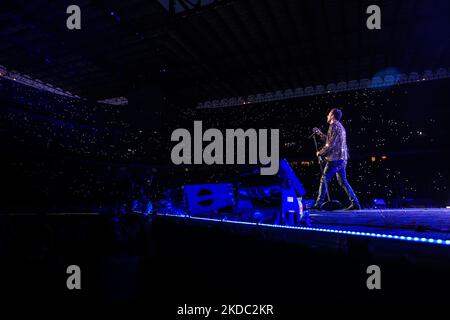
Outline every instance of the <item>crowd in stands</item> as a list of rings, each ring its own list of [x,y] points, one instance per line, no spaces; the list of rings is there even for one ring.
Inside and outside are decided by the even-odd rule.
[[[139,117],[124,106],[113,106],[86,100],[61,96],[32,88],[6,79],[0,79],[0,142],[5,155],[2,168],[11,186],[10,194],[16,203],[21,201],[30,205],[44,200],[54,205],[54,209],[66,207],[75,210],[102,210],[151,212],[152,200],[164,196],[165,190],[190,183],[207,183],[239,180],[239,168],[222,166],[204,167],[176,167],[170,163],[170,133],[178,127],[193,131],[193,120],[203,120],[203,128],[216,128],[222,130],[229,128],[269,128],[280,129],[280,155],[289,161],[313,198],[319,177],[313,142],[309,137],[313,126],[327,130],[325,119],[327,111],[333,107],[340,107],[344,112],[343,123],[347,130],[350,151],[349,176],[362,199],[431,197],[440,203],[448,201],[448,167],[445,163],[448,146],[448,127],[445,122],[448,117],[448,80],[443,80],[378,89],[341,92],[272,102],[217,109],[196,109],[181,105],[165,119],[163,129],[134,126],[130,118]]]
[[[145,130],[138,128],[132,128],[127,119],[127,113],[122,107],[90,102],[84,100],[62,96],[42,91],[8,80],[0,80],[0,95],[2,110],[0,114],[4,143],[5,148],[25,148],[39,153],[43,152],[55,154],[59,156],[64,155],[94,159],[122,161],[156,161],[159,153],[155,151],[160,147],[160,141],[153,130]]]
[[[450,116],[448,107],[449,93],[446,88],[449,84],[448,79],[423,83],[393,86],[388,88],[369,89],[326,94],[308,97],[232,107],[204,109],[187,109],[179,118],[176,126],[193,130],[193,120],[202,120],[204,128],[217,128],[223,131],[227,128],[271,128],[280,129],[280,156],[288,159],[308,188],[314,195],[319,177],[319,170],[315,157],[315,149],[313,140],[309,138],[313,127],[318,126],[325,133],[327,129],[326,116],[331,108],[337,107],[343,110],[343,124],[347,131],[347,138],[350,151],[349,176],[361,198],[369,202],[374,198],[397,199],[397,203],[404,199],[433,198],[445,203],[449,198],[448,181],[449,171],[445,164],[448,160],[448,127],[445,120]]]

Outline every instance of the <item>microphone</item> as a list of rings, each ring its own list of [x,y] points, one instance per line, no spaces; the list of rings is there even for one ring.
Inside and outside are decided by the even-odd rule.
[[[315,127],[314,129],[313,127],[313,133],[307,138],[311,138],[315,136],[313,135],[319,134],[320,131],[321,130]]]

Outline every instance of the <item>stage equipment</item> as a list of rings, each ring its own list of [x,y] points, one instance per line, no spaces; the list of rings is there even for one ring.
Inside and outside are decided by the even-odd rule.
[[[375,209],[386,209],[387,206],[385,200],[380,198],[373,199],[372,204],[372,208]]]
[[[301,200],[306,193],[301,183],[295,174],[287,161],[284,159],[280,161],[280,169],[276,177],[258,176],[258,170],[251,170],[240,175],[246,179],[237,186],[238,192],[238,210],[244,203],[248,205],[246,201],[250,199],[253,209],[260,209],[265,212],[271,212],[276,214],[275,220],[274,224],[295,225],[303,218],[303,206]]]
[[[282,204],[281,217],[282,222],[289,224],[295,223],[302,218],[303,212],[303,208],[301,200],[306,193],[302,185],[285,158],[280,163],[280,171],[283,178],[281,187],[282,191]]]
[[[217,214],[219,210],[227,207],[234,206],[234,193],[232,184],[223,183],[219,184],[209,184],[187,185],[183,186],[183,192],[186,209],[190,215],[195,214]]]
[[[327,181],[324,178],[324,180],[326,191],[328,201],[324,202],[321,206],[321,209],[327,211],[338,210],[342,208],[343,207],[341,203],[337,200],[331,200],[331,198]],[[324,170],[322,165],[322,161],[323,161],[321,156],[318,156],[318,161],[319,165],[322,175],[321,180],[324,175]],[[312,135],[314,141],[316,152],[318,152],[318,146],[315,134]]]

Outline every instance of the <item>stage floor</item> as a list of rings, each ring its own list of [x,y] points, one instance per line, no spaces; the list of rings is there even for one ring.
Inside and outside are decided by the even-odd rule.
[[[300,222],[294,225],[282,225],[246,219],[236,215],[221,214],[205,216],[197,216],[194,212],[190,215],[166,215],[190,220],[203,221],[228,225],[240,225],[260,229],[287,229],[300,232],[304,231],[316,233],[318,238],[325,234],[333,234],[339,237],[357,237],[374,238],[386,240],[398,240],[404,242],[410,242],[450,247],[450,209],[440,208],[419,208],[415,209],[373,209],[354,211],[315,211],[307,212]]]
[[[306,225],[312,227],[323,227],[328,226],[349,229],[347,230],[377,231],[389,234],[408,235],[419,237],[450,239],[450,209],[441,208],[421,208],[411,209],[373,209],[354,211],[333,211],[329,212],[323,211],[313,211],[309,213],[309,218],[304,221]]]

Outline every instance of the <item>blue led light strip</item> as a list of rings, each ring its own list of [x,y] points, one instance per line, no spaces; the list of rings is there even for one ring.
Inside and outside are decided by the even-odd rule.
[[[159,215],[189,219],[198,220],[217,222],[237,224],[246,225],[261,226],[273,228],[279,228],[300,230],[341,234],[356,236],[390,239],[411,242],[422,243],[426,243],[450,246],[450,240],[436,239],[430,238],[394,235],[388,234],[367,232],[363,232],[325,228],[306,227],[298,226],[275,225],[271,224],[260,224],[252,222],[235,221],[210,218],[198,217],[194,217],[186,215],[159,214]]]

